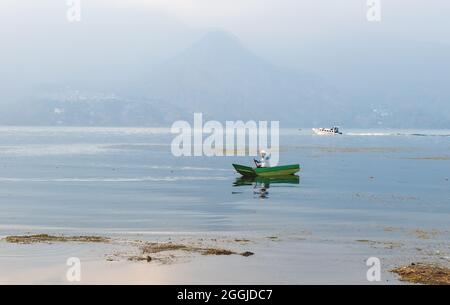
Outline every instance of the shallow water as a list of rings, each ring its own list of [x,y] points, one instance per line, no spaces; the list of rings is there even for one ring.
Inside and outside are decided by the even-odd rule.
[[[323,238],[337,239],[345,237],[360,239],[376,236],[382,228],[397,227],[407,230],[421,229],[450,230],[450,130],[349,130],[342,136],[329,137],[313,136],[309,130],[283,130],[280,139],[280,164],[300,163],[302,168],[299,184],[285,183],[234,186],[238,176],[231,167],[232,163],[251,164],[253,157],[193,157],[175,158],[169,150],[172,137],[166,129],[112,128],[17,128],[1,127],[0,132],[0,228],[2,235],[26,231],[39,232],[51,230],[99,233],[118,232],[241,232],[251,234],[287,234],[308,231]],[[265,193],[261,194],[261,187],[265,187]]]

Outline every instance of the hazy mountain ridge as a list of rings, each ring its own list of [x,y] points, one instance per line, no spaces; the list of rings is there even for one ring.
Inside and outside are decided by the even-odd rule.
[[[18,125],[41,125],[82,126],[153,126],[166,125],[180,118],[179,114],[183,113],[183,109],[160,100],[144,98],[135,99],[127,97],[122,97],[112,93],[95,92],[67,89],[67,90],[47,92],[38,95],[39,97],[30,101],[16,105],[10,108],[9,112],[14,114],[12,117],[8,116],[0,116],[0,118],[5,124]]]
[[[177,105],[189,105],[190,112],[201,111],[209,117],[222,120],[252,119],[279,120],[292,126],[306,124],[327,122],[338,117],[337,111],[343,104],[338,92],[313,75],[276,67],[268,63],[245,49],[235,37],[223,32],[217,31],[208,34],[178,56],[157,68],[150,77],[148,95],[154,94]]]
[[[0,124],[29,125],[145,126],[166,126],[179,119],[192,120],[194,111],[204,113],[205,119],[224,120],[279,120],[284,127],[340,125],[350,127],[438,127],[447,128],[450,121],[450,109],[443,107],[449,98],[439,90],[434,91],[429,87],[411,89],[412,94],[395,92],[385,93],[381,90],[367,91],[367,101],[360,95],[353,96],[344,93],[317,76],[309,73],[277,67],[260,58],[245,48],[237,37],[222,31],[212,31],[171,59],[142,72],[142,68],[137,68],[135,76],[130,74],[134,67],[127,67],[127,80],[109,84],[93,78],[89,89],[82,82],[76,88],[66,81],[41,88],[30,90],[29,94],[3,110],[0,116]],[[409,104],[395,102],[405,99],[405,95],[410,100]]]

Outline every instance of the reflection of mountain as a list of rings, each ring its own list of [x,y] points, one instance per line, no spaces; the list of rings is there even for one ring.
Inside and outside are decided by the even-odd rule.
[[[207,117],[222,120],[251,119],[280,120],[286,125],[296,126],[301,125],[305,126],[315,123],[326,124],[333,120],[337,119],[338,111],[342,106],[335,90],[325,85],[316,77],[309,75],[275,67],[259,58],[244,48],[236,38],[224,32],[217,31],[208,34],[178,56],[153,71],[147,89],[148,95],[155,95],[174,104],[188,108],[190,112],[199,111],[203,112]]]

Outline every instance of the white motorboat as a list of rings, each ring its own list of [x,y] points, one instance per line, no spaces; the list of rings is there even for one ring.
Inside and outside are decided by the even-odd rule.
[[[314,128],[312,129],[315,134],[320,135],[342,135],[342,132],[339,131],[339,127],[335,127],[337,126],[330,128]]]

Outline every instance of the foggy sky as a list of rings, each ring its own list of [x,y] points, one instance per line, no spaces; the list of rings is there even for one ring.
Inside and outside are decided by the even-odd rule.
[[[382,20],[378,23],[371,23],[366,20],[367,7],[366,0],[82,0],[82,22],[69,24],[66,19],[66,0],[1,0],[0,5],[0,80],[2,87],[0,104],[25,92],[28,84],[39,85],[53,84],[64,81],[76,84],[87,78],[95,78],[107,84],[111,81],[127,81],[131,74],[144,74],[147,70],[179,53],[210,30],[219,28],[232,33],[238,37],[246,48],[272,63],[294,69],[302,69],[318,75],[342,90],[356,94],[379,87],[392,87],[393,81],[402,80],[395,83],[396,90],[407,92],[411,86],[433,84],[439,92],[444,89],[450,61],[450,21],[448,17],[450,2],[445,0],[382,0]],[[416,77],[407,71],[412,61],[416,64],[416,71],[424,71]]]
[[[288,65],[304,65],[306,60],[299,59],[296,55],[329,42],[336,44],[341,40],[345,47],[358,47],[360,37],[382,36],[388,39],[400,39],[421,42],[445,44],[450,47],[450,21],[447,16],[450,11],[450,2],[445,0],[399,0],[393,1],[381,0],[382,8],[382,21],[378,23],[369,23],[366,19],[367,6],[365,0],[119,0],[81,0],[83,21],[79,24],[70,24],[66,22],[66,0],[1,0],[0,5],[0,39],[2,46],[2,53],[21,53],[31,43],[30,39],[41,39],[32,42],[41,47],[51,49],[57,47],[57,41],[48,41],[43,34],[47,31],[61,35],[70,35],[74,28],[110,26],[111,31],[104,30],[111,40],[121,29],[133,38],[133,31],[143,30],[149,33],[149,44],[154,53],[165,53],[173,46],[169,41],[181,39],[188,32],[193,35],[183,43],[188,44],[190,39],[195,39],[195,35],[209,29],[220,28],[233,33],[239,37],[247,47],[257,53],[274,61]],[[139,20],[140,27],[132,27],[133,19]],[[85,43],[89,43],[88,36]]]

